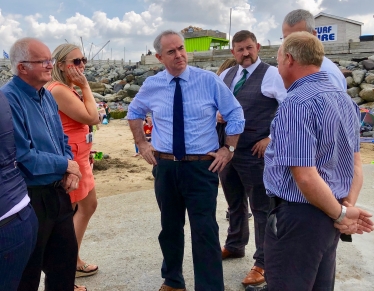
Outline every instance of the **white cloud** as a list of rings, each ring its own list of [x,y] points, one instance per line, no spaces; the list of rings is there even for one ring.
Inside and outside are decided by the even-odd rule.
[[[299,0],[295,2],[300,5],[301,8],[310,11],[314,16],[323,10],[321,7],[323,0]]]
[[[7,51],[11,44],[15,42],[18,38],[22,37],[22,29],[20,26],[20,22],[16,19],[20,18],[20,15],[13,15],[3,16],[0,8],[0,37],[3,48],[1,49],[6,49]]]
[[[373,13],[362,15],[363,14],[357,15],[352,15],[347,17],[347,18],[358,21],[364,23],[364,24],[362,27],[362,35],[367,34],[371,35],[374,34],[374,11]]]
[[[57,13],[61,13],[64,9],[64,4],[62,1],[59,5],[59,7],[57,11]]]
[[[109,58],[112,53],[112,58],[123,58],[124,47],[126,47],[126,60],[138,61],[145,48],[152,48],[152,44],[156,35],[163,30],[168,29],[180,30],[190,25],[197,26],[206,29],[211,29],[229,33],[230,13],[231,7],[231,36],[239,30],[246,29],[255,33],[260,44],[267,45],[269,39],[274,44],[280,43],[281,24],[285,15],[293,9],[304,8],[316,14],[322,11],[364,22],[363,33],[370,34],[374,32],[372,13],[368,14],[368,8],[372,0],[360,0],[367,5],[356,5],[353,0],[345,0],[336,5],[336,0],[299,0],[293,1],[263,0],[133,0],[125,3],[112,0],[106,0],[104,5],[102,1],[94,0],[62,0],[47,4],[43,11],[35,9],[38,0],[28,0],[19,10],[12,6],[0,9],[0,36],[2,49],[8,50],[11,45],[16,39],[27,36],[38,37],[48,45],[52,50],[66,39],[70,42],[81,45],[80,37],[83,38],[86,53],[91,50],[96,52],[110,39],[110,43],[104,48],[103,58]]]

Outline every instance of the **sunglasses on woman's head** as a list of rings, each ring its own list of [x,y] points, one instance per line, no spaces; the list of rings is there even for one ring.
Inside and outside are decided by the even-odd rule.
[[[87,63],[87,58],[85,57],[81,57],[83,58],[69,59],[72,60],[74,65],[77,66],[79,66],[81,63],[82,61],[84,65],[85,64]]]

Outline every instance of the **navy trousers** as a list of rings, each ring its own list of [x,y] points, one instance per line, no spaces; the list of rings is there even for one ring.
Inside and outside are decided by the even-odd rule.
[[[161,271],[166,285],[175,288],[186,288],[182,272],[182,267],[184,252],[184,235],[185,215],[187,209],[191,228],[192,248],[195,284],[195,291],[224,291],[222,263],[218,229],[218,225],[216,221],[216,211],[218,187],[219,182],[217,173],[213,173],[207,170],[212,161],[174,162],[175,161],[157,159],[158,165],[153,168],[153,174],[155,178],[155,191],[157,202],[161,212],[161,223],[162,229],[159,236],[159,242],[164,258]]]
[[[312,205],[304,203],[287,203],[279,205],[270,214],[266,229],[264,249],[265,253],[266,279],[269,291],[293,291],[297,290],[310,291],[334,291],[336,250],[340,232],[333,225],[333,220],[320,210]]]
[[[226,200],[228,204],[230,217],[227,238],[225,244],[225,248],[231,252],[238,254],[244,254],[246,245],[248,244],[249,237],[248,214],[248,198],[254,219],[255,239],[256,250],[253,256],[255,261],[254,265],[264,269],[264,254],[263,247],[267,217],[270,205],[269,197],[267,196],[263,181],[264,160],[248,154],[248,152],[241,150],[237,150],[234,155],[233,159],[227,164],[225,168],[219,175]]]
[[[23,273],[18,291],[37,291],[39,286],[40,281],[41,271],[45,272],[45,291],[74,291],[74,285],[78,247],[73,222],[73,211],[69,196],[61,186],[56,188],[52,187],[32,187],[28,188],[28,192],[39,223],[39,228],[36,246],[31,256]]]
[[[31,205],[30,204],[24,208],[17,214],[16,218],[0,228],[0,290],[14,291],[17,290],[23,271],[35,246],[37,237],[38,223],[35,213]]]

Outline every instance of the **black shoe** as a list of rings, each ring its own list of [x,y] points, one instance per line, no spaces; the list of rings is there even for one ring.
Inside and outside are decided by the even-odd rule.
[[[254,215],[252,213],[248,213],[248,219],[249,219]]]
[[[265,285],[261,287],[249,285],[245,288],[245,291],[268,291],[268,289],[267,285]]]

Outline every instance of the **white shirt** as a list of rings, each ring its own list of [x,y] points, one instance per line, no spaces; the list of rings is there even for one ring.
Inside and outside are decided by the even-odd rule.
[[[334,84],[337,87],[341,89],[345,92],[346,92],[347,88],[347,83],[345,78],[343,74],[337,66],[329,59],[325,57],[324,57],[323,61],[321,65],[320,71],[325,71],[327,74],[330,82]]]
[[[267,70],[262,81],[261,87],[261,91],[263,95],[269,98],[275,98],[279,104],[284,100],[287,95],[287,90],[285,89],[283,81],[279,73],[277,68],[271,65]],[[239,64],[239,68],[230,86],[230,90],[233,92],[236,84],[242,77],[242,73],[243,69],[245,69],[249,72],[246,77],[248,79],[258,66],[261,62],[260,58],[258,57],[255,63],[246,68],[244,68]],[[223,80],[231,67],[221,73],[219,77]]]

